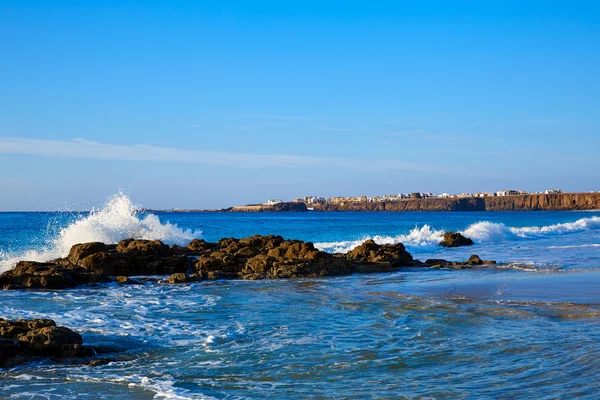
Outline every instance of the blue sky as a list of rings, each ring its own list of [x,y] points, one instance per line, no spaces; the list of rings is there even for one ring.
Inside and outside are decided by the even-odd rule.
[[[514,188],[534,191],[554,187],[570,191],[600,190],[598,150],[600,143],[600,7],[597,2],[509,1],[280,2],[164,1],[0,1],[0,188],[0,210],[30,210],[84,208],[99,204],[121,188],[144,207],[209,208],[314,194],[327,196],[394,193],[418,191],[455,192]]]

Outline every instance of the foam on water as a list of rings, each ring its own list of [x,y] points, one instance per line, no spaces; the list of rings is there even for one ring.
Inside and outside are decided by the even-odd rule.
[[[97,241],[107,243],[115,243],[127,238],[160,240],[168,244],[185,244],[190,241],[201,236],[201,232],[188,229],[182,229],[174,224],[161,222],[157,216],[153,214],[142,215],[139,211],[139,207],[134,204],[131,199],[122,193],[114,195],[101,209],[94,209],[89,213],[62,229],[57,236],[51,239],[44,248],[27,251],[16,255],[0,253],[0,272],[9,269],[21,260],[43,261],[66,256],[74,244]]]
[[[321,250],[329,252],[345,253],[360,245],[365,241],[371,239],[380,244],[395,244],[400,242],[409,247],[430,247],[437,246],[443,237],[444,231],[440,230],[436,230],[427,225],[420,227],[416,227],[407,234],[402,234],[395,236],[382,236],[378,235],[372,236],[366,236],[357,240],[315,243],[315,247]]]
[[[509,240],[531,239],[600,229],[600,217],[595,216],[588,218],[583,218],[573,222],[561,223],[545,226],[511,227],[501,223],[495,223],[487,221],[482,221],[471,225],[460,233],[470,238],[476,243],[496,243]],[[443,237],[444,231],[434,229],[428,225],[413,228],[408,234],[402,234],[395,236],[366,236],[356,240],[315,243],[316,248],[324,251],[346,253],[370,238],[380,244],[393,244],[401,242],[409,248],[416,249],[437,246]]]

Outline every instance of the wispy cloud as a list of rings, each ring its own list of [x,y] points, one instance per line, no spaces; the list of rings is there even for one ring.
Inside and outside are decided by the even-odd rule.
[[[279,121],[313,121],[317,118],[305,116],[276,115],[268,114],[249,113],[242,115],[243,118],[252,119],[268,120]]]
[[[316,129],[317,131],[334,132],[350,132],[358,130],[356,128],[346,127],[317,127]]]
[[[246,169],[267,168],[279,167],[286,168],[305,168],[309,167],[332,168],[379,172],[392,171],[416,171],[434,173],[456,173],[464,175],[464,171],[454,171],[447,166],[437,166],[429,162],[416,162],[392,160],[374,160],[273,154],[241,153],[189,150],[145,145],[141,144],[131,145],[121,145],[102,143],[80,139],[75,139],[68,141],[33,139],[18,137],[0,137],[0,154],[20,154],[53,157],[107,160],[172,162],[227,166]]]

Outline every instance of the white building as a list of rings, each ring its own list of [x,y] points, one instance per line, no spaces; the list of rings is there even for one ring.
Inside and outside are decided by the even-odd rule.
[[[264,204],[271,206],[271,205],[275,205],[284,202],[281,200],[274,200],[270,199]]]

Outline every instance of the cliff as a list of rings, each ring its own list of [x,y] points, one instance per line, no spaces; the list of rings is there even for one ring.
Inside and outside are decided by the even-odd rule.
[[[560,194],[537,194],[495,197],[475,198],[451,198],[409,199],[389,202],[355,203],[315,205],[315,211],[386,211],[390,212],[429,211],[518,211],[561,210],[565,211],[572,210],[600,210],[600,193],[562,193]]]
[[[267,205],[261,204],[255,205],[237,206],[224,210],[230,212],[280,212],[284,211],[291,212],[303,211],[307,211],[306,203],[290,202],[283,202],[277,204],[271,205]]]

